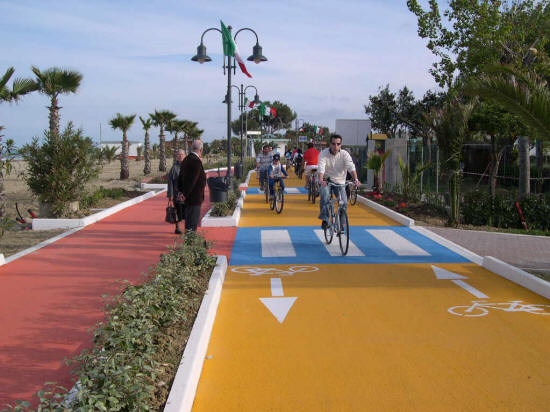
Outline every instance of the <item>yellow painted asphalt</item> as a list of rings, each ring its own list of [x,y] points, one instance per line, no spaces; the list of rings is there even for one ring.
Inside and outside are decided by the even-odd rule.
[[[416,411],[547,410],[550,403],[550,316],[539,314],[545,307],[525,306],[533,310],[509,311],[487,308],[486,315],[477,317],[459,316],[476,301],[494,304],[517,301],[532,305],[550,305],[549,301],[472,263],[438,263],[373,264],[310,264],[300,273],[293,264],[267,265],[229,266],[216,319],[194,404],[194,411]],[[246,196],[240,227],[269,226],[319,225],[311,215],[316,209],[307,205],[305,195],[285,195],[285,208],[279,216],[259,202],[260,196]],[[296,298],[283,322],[278,321],[260,299],[273,297],[273,278],[280,279],[281,291],[287,299]],[[377,218],[369,210],[355,206],[349,208],[351,225],[397,225],[392,221],[373,223]],[[478,299],[451,279],[436,279],[432,265],[464,277],[469,286],[488,295],[487,299]],[[478,308],[470,314],[484,313]]]

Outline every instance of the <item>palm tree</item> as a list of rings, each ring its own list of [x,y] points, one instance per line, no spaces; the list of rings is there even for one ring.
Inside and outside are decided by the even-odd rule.
[[[59,113],[58,98],[59,94],[64,94],[75,93],[80,85],[83,76],[79,72],[55,67],[46,70],[42,72],[36,67],[32,65],[32,72],[36,75],[38,87],[38,91],[50,97],[49,120],[50,133],[54,136],[59,136]]]
[[[7,84],[15,71],[13,67],[9,67],[0,79],[0,102],[16,102],[24,95],[36,90],[38,85],[31,79],[14,78],[10,89]],[[5,204],[4,181],[4,172],[9,172],[11,167],[10,156],[13,149],[13,142],[10,138],[4,143],[2,140],[3,135],[0,135],[0,219],[5,218]],[[3,126],[0,126],[0,131],[3,130]]]
[[[460,203],[460,165],[462,149],[468,134],[468,122],[476,103],[475,101],[464,104],[455,99],[444,104],[442,108],[432,110],[431,114],[427,115],[427,120],[436,137],[439,148],[442,154],[442,165],[450,174],[449,182],[450,208],[449,224],[456,227],[459,219]]]
[[[152,125],[152,121],[150,118],[144,119],[140,116],[139,117],[140,121],[145,132],[144,143],[144,158],[145,162],[144,169],[144,175],[147,175],[151,173],[151,155],[149,145],[150,147],[149,134],[149,130]]]
[[[517,115],[530,132],[539,139],[547,141],[550,137],[550,90],[546,82],[534,73],[523,72],[510,66],[500,65],[493,65],[485,68],[485,73],[469,82],[465,89],[467,93],[485,98],[499,104],[507,110]],[[519,142],[520,149],[519,166],[520,171],[519,194],[521,198],[529,193],[529,171],[528,141],[526,137],[520,137]]]
[[[159,171],[166,172],[166,162],[165,139],[164,130],[169,123],[176,118],[176,114],[167,110],[161,111],[154,110],[156,111],[150,115],[154,126],[160,127],[159,142],[159,155],[160,159],[159,164]]]
[[[136,115],[124,116],[119,113],[117,113],[116,117],[110,120],[110,124],[113,129],[118,129],[122,130],[123,134],[122,144],[122,148],[120,160],[121,160],[121,165],[120,180],[124,180],[129,178],[128,153],[129,149],[128,144],[127,131],[131,126],[134,120]]]
[[[180,148],[181,150],[181,145],[178,139],[178,133],[183,133],[185,137],[185,128],[187,127],[187,123],[189,123],[185,120],[181,120],[177,119],[172,121],[172,125],[171,126],[173,130],[174,134],[173,147],[174,151],[173,152],[173,161],[176,162],[177,153]]]
[[[388,156],[390,155],[391,151],[389,150],[381,155],[376,153],[371,155],[368,160],[367,164],[367,168],[374,170],[374,188],[375,192],[380,193],[382,192],[382,187],[380,179],[380,173],[383,166]]]
[[[31,79],[26,79],[16,78],[13,80],[11,90],[8,88],[7,84],[11,77],[15,71],[13,67],[9,67],[6,71],[4,75],[0,79],[0,101],[5,102],[10,102],[17,101],[24,95],[36,90],[38,86],[36,82]]]

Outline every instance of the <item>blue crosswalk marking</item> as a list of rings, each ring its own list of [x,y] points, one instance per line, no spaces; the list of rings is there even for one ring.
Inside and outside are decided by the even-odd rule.
[[[402,226],[353,226],[350,230],[350,240],[365,256],[332,256],[314,231],[320,227],[306,226],[290,226],[288,227],[248,227],[238,228],[230,260],[230,265],[296,264],[360,264],[369,263],[373,264],[390,263],[465,263],[470,261],[417,232]],[[270,230],[277,231],[288,231],[288,236],[281,237],[281,242],[290,242],[295,252],[295,256],[273,256],[273,253],[265,253],[271,245],[263,243],[261,232]],[[403,239],[403,243],[411,243],[425,253],[400,254],[384,243],[366,230],[392,230],[392,238]],[[281,250],[287,250],[279,244],[271,247],[277,246]],[[262,237],[274,241],[272,236]],[[337,246],[338,240],[335,236],[333,241]],[[261,255],[264,247],[264,256]]]
[[[287,194],[307,194],[307,190],[303,187],[286,187],[284,193]],[[263,194],[263,191],[260,190],[260,188],[254,187],[251,187],[247,188],[247,194]]]

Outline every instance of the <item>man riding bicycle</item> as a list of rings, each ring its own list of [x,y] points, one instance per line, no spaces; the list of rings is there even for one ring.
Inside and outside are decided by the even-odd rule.
[[[268,169],[271,164],[272,158],[272,153],[269,152],[269,147],[267,144],[262,147],[262,151],[256,158],[256,169],[259,173],[260,184],[260,188],[264,188],[264,183],[267,178]]]
[[[270,165],[268,169],[268,178],[269,176],[268,182],[269,186],[270,196],[274,197],[274,185],[275,179],[280,178],[283,176],[288,177],[288,174],[282,166],[280,162],[280,154],[273,154],[273,161]],[[284,187],[284,182],[281,178],[280,183],[281,188],[284,190],[285,186]]]
[[[347,151],[341,150],[342,140],[342,136],[333,133],[330,138],[330,146],[322,151],[319,156],[318,163],[318,167],[319,179],[321,183],[320,193],[321,197],[320,206],[320,213],[319,217],[322,221],[321,227],[325,230],[329,218],[327,207],[330,200],[330,191],[326,179],[330,179],[333,183],[344,185],[346,181],[346,172],[350,172],[357,187],[360,184],[354,164],[350,155]],[[343,201],[343,207],[347,208],[347,198],[344,186],[331,188],[336,196],[338,190]]]
[[[320,153],[314,146],[313,142],[308,143],[308,148],[303,155],[303,159],[305,163],[305,167],[306,183],[305,187],[307,188],[309,184],[309,178],[311,174],[313,169],[317,169],[318,162],[318,158]]]

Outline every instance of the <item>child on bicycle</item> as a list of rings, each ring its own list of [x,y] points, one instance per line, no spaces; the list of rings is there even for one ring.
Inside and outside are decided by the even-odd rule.
[[[282,166],[280,162],[280,155],[277,153],[273,155],[273,160],[271,164],[268,169],[268,181],[270,193],[271,196],[274,196],[274,183],[276,178],[281,178],[280,183],[282,189],[285,189],[283,178],[289,176],[285,170]]]

